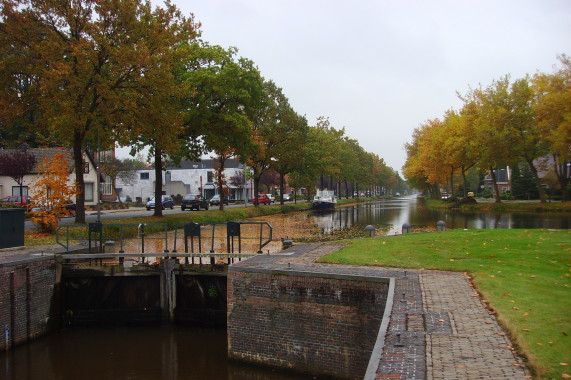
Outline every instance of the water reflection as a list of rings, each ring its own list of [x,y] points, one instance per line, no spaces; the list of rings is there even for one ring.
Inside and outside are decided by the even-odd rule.
[[[358,226],[363,228],[368,224],[385,229],[388,235],[400,234],[403,223],[411,224],[413,231],[424,230],[435,230],[437,221],[441,220],[446,222],[447,228],[453,229],[464,228],[476,229],[515,228],[529,228],[570,229],[570,218],[568,214],[524,213],[505,213],[501,214],[479,213],[463,213],[453,210],[430,210],[422,206],[415,197],[402,197],[343,207],[327,212],[314,213],[313,218],[322,234],[330,234],[334,231]]]
[[[156,379],[262,379],[278,380],[311,378],[276,372],[266,368],[250,367],[227,362],[226,330],[222,329],[204,329],[185,326],[148,326],[132,328],[123,327],[119,328],[103,327],[80,329],[76,328],[60,332],[0,354],[0,378],[9,380],[30,379]]]

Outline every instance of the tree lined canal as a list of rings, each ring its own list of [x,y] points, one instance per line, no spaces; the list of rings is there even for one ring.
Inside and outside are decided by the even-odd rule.
[[[141,327],[100,327],[68,329],[0,354],[0,377],[8,379],[119,379],[277,379],[297,379],[312,378],[280,373],[268,369],[241,366],[227,361],[226,330],[180,326],[145,326]],[[384,234],[391,235],[401,233],[402,224],[410,223],[414,231],[436,230],[436,221],[443,220],[449,229],[466,228],[539,228],[568,229],[571,224],[569,214],[531,214],[507,213],[499,215],[480,213],[463,214],[456,211],[430,210],[420,204],[415,197],[403,197],[342,207],[323,213],[298,213],[260,218],[274,226],[274,238],[290,237],[295,240],[327,238],[341,233],[340,237],[360,236],[365,226],[371,224]]]

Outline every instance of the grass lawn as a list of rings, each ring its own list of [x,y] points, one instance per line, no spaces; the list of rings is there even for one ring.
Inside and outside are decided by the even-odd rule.
[[[356,265],[373,265],[391,267],[446,270],[467,272],[471,275],[478,290],[496,312],[500,323],[507,329],[518,348],[529,360],[530,367],[538,378],[561,378],[564,373],[571,374],[571,369],[564,364],[571,364],[571,231],[527,230],[496,229],[492,230],[459,230],[422,234],[411,234],[395,237],[350,240],[346,248],[325,257],[320,261]]]

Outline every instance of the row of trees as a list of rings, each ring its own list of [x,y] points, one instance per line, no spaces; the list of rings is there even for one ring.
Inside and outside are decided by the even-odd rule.
[[[560,65],[552,74],[540,73],[513,81],[507,76],[495,81],[490,86],[471,89],[464,95],[458,95],[464,104],[459,111],[449,110],[442,119],[428,120],[413,131],[412,142],[405,144],[407,159],[403,169],[404,174],[411,186],[428,192],[440,198],[440,187],[447,184],[450,188],[450,194],[454,194],[454,181],[461,176],[466,190],[466,172],[474,167],[490,172],[494,185],[496,202],[501,202],[493,169],[507,165],[525,164],[533,176],[541,202],[546,201],[538,168],[539,159],[548,156],[552,158],[552,167],[563,194],[563,201],[569,200],[568,183],[571,173],[571,59],[563,54],[559,59]]]
[[[287,174],[295,187],[311,187],[319,176],[328,175],[346,183],[359,183],[366,187],[378,185],[390,188],[399,184],[394,171],[386,166],[380,157],[364,152],[357,142],[344,136],[344,130],[333,129],[326,118],[319,119],[315,127],[308,126],[307,120],[295,112],[278,86],[263,78],[251,60],[237,57],[237,49],[213,46],[201,39],[199,27],[192,15],[186,17],[168,1],[161,7],[153,8],[149,1],[133,0],[116,1],[108,0],[0,0],[0,140],[13,146],[26,142],[33,146],[64,146],[71,149],[79,192],[76,199],[76,223],[85,222],[83,164],[83,153],[86,148],[111,147],[115,144],[132,147],[132,155],[148,147],[156,174],[155,199],[160,199],[165,160],[196,159],[210,151],[219,163],[216,179],[219,192],[224,194],[226,180],[223,175],[226,160],[235,156],[252,167],[257,190],[262,174],[274,169],[283,179]],[[155,208],[155,215],[162,215],[161,208]]]

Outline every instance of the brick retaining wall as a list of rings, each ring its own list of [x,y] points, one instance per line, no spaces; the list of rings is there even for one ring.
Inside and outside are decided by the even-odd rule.
[[[368,278],[357,276],[333,275],[288,271],[281,271],[231,267],[228,274],[228,358],[318,375],[331,376],[339,378],[363,378],[376,340],[383,314],[389,286],[388,279]]]
[[[0,352],[52,331],[56,324],[54,316],[56,315],[55,307],[56,289],[56,259],[54,255],[13,261],[9,263],[0,263]]]

